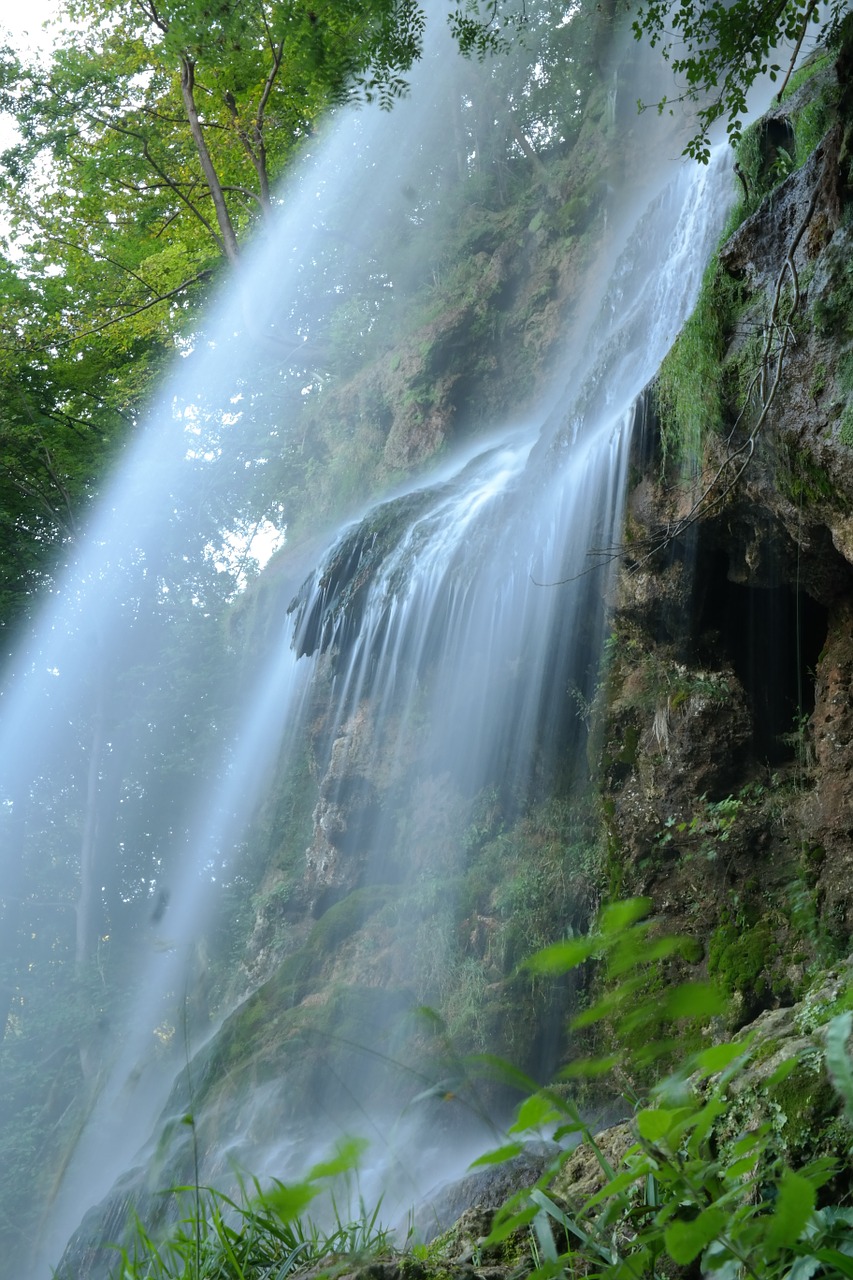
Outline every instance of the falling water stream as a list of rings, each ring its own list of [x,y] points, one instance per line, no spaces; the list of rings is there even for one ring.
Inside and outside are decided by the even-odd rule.
[[[301,749],[315,670],[328,685],[327,721],[337,742],[368,702],[373,729],[359,765],[362,775],[409,750],[412,723],[420,724],[419,757],[470,796],[485,787],[512,787],[519,796],[552,764],[540,744],[557,742],[563,761],[583,751],[581,720],[567,724],[561,693],[570,688],[588,703],[598,675],[637,403],[695,301],[703,268],[723,225],[730,185],[724,154],[707,167],[656,163],[643,192],[621,193],[579,326],[588,339],[574,345],[537,421],[498,423],[486,441],[338,531],[314,574],[293,586],[293,604],[267,667],[247,679],[240,718],[207,757],[206,781],[187,788],[180,853],[171,872],[163,949],[144,952],[144,979],[113,1042],[118,1046],[58,1188],[32,1280],[43,1280],[86,1211],[103,1199],[156,1131],[174,1081],[150,1053],[152,1033],[185,981],[188,957],[207,920],[214,875],[226,850],[238,848],[274,763]],[[299,314],[302,333],[310,333],[311,264],[351,209],[355,258],[374,223],[381,239],[395,194],[431,164],[442,130],[440,77],[430,77],[391,115],[347,114],[283,193],[281,221],[251,262],[206,349],[186,360],[100,506],[70,574],[46,605],[31,647],[17,658],[1,702],[0,777],[9,809],[24,790],[62,777],[72,750],[67,726],[87,717],[106,655],[126,641],[133,603],[120,593],[129,572],[142,593],[149,588],[161,533],[197,482],[197,469],[187,465],[191,407],[204,395],[212,403],[237,402],[252,374],[240,369],[233,335],[249,309],[253,319],[246,351],[261,332],[290,328]],[[332,828],[342,809],[331,785],[324,798],[329,840],[312,847],[314,880],[334,898],[352,887],[346,859],[358,859],[360,883],[400,882],[404,877],[389,814],[369,800],[349,809],[344,840]],[[235,1112],[230,1141],[243,1166],[264,1175],[299,1165],[296,1139],[270,1121],[284,1109],[270,1085]],[[139,621],[135,640],[156,663],[158,637]],[[2,892],[14,898],[19,867],[4,859]],[[237,355],[223,368],[223,349]]]

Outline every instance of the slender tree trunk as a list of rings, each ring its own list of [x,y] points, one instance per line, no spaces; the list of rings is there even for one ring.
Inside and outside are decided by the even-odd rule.
[[[239,260],[238,242],[228,209],[221,183],[209,152],[197,109],[194,94],[195,64],[184,54],[181,59],[181,87],[186,112],[192,135],[208,187],[212,198],[225,255],[232,264]]]
[[[95,952],[98,908],[100,894],[96,872],[96,857],[99,805],[99,780],[106,735],[105,689],[103,676],[98,677],[98,687],[87,773],[83,828],[80,856],[80,885],[76,911],[77,916],[75,961],[78,975],[83,977]]]
[[[544,179],[547,175],[547,171],[540,158],[526,137],[512,120],[509,127],[510,135],[522,151],[525,156],[531,161],[537,177]]]

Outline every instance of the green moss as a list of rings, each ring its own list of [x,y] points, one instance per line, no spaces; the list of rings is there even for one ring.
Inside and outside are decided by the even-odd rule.
[[[741,136],[736,149],[736,160],[747,186],[748,194],[741,213],[741,220],[758,206],[761,194],[761,181],[760,176],[764,158],[758,125],[751,125]]]
[[[633,768],[636,764],[639,750],[640,732],[638,726],[632,723],[626,726],[621,749],[616,757],[617,761]]]
[[[783,98],[788,101],[808,79],[821,77],[822,81],[816,91],[800,106],[793,111],[792,115],[796,144],[796,160],[798,167],[803,165],[836,119],[840,90],[840,86],[833,70],[834,54],[825,52],[811,60],[799,71],[792,76]]]
[[[809,387],[809,394],[813,400],[817,401],[824,391],[826,386],[827,374],[827,368],[825,363],[822,361],[816,364]]]
[[[830,274],[831,287],[816,300],[812,309],[815,327],[821,335],[844,339],[853,335],[853,259],[841,248],[830,246],[827,252],[827,263]]]
[[[825,48],[805,60],[791,76],[786,85],[782,97],[783,102],[789,101],[805,83],[823,73],[832,71],[835,58],[835,53]]]
[[[768,957],[772,955],[774,936],[772,928],[766,921],[759,921],[753,925],[748,925],[741,919],[736,921],[726,917],[710,938],[708,949],[708,973],[718,977],[726,991],[739,994],[749,1000],[758,994],[763,984],[763,976]]]
[[[812,1054],[800,1059],[791,1075],[768,1090],[768,1099],[778,1113],[775,1125],[779,1134],[780,1143],[788,1157],[800,1160],[823,1154],[834,1146],[836,1122],[840,1109],[840,1101],[818,1059]]]
[[[798,506],[803,505],[817,505],[823,502],[836,502],[838,495],[828,474],[814,459],[810,453],[791,447],[787,453],[786,464],[778,466],[776,478],[778,487],[782,493]]]
[[[832,989],[827,993],[825,979],[821,979],[803,998],[797,1017],[797,1026],[800,1031],[807,1034],[813,1033],[817,1028],[824,1026],[838,1014],[853,1010],[853,982],[849,968],[839,989]]]
[[[336,948],[359,929],[369,917],[390,901],[396,891],[395,887],[381,884],[354,890],[324,913],[312,930],[304,949],[305,954],[309,955],[315,964],[320,964],[330,956]]]
[[[784,1042],[777,1037],[768,1037],[759,1043],[752,1056],[751,1061],[754,1066],[758,1066],[774,1057],[774,1056],[782,1047]]]
[[[724,273],[715,259],[706,271],[696,306],[662,365],[657,379],[657,397],[664,457],[682,463],[700,458],[705,437],[721,430],[724,420],[724,405],[722,379],[722,362],[731,327],[741,296],[740,286]]]
[[[853,395],[853,351],[848,351],[838,360],[838,377],[840,389],[845,395],[849,396]]]

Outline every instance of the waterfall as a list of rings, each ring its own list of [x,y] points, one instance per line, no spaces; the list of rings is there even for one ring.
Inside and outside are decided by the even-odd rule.
[[[203,743],[180,800],[161,906],[152,904],[121,1027],[110,1031],[115,1050],[99,1058],[98,1084],[54,1198],[33,1280],[46,1276],[84,1214],[144,1158],[162,1172],[162,1115],[174,1123],[189,1103],[173,1079],[193,1052],[192,1080],[208,1107],[197,1123],[211,1141],[204,1177],[227,1172],[229,1156],[263,1177],[305,1167],[310,1132],[320,1145],[341,1128],[391,1129],[369,1060],[344,1083],[315,1080],[316,1116],[306,1121],[286,1068],[258,1070],[252,1089],[227,1100],[216,1077],[236,1022],[222,1019],[184,1049],[157,1052],[156,1039],[181,1040],[174,1023],[218,880],[233,874],[242,841],[266,787],[300,759],[323,693],[322,727],[315,735],[321,777],[304,910],[319,926],[346,901],[392,913],[398,886],[455,882],[464,849],[442,844],[440,867],[426,866],[406,830],[406,791],[417,791],[409,822],[493,791],[510,810],[559,773],[568,788],[586,775],[584,717],[599,677],[637,402],[690,309],[728,202],[726,161],[719,155],[709,169],[662,163],[622,209],[607,210],[610,223],[560,375],[539,417],[506,423],[335,533],[316,570],[285,592],[291,604],[265,669],[243,677],[243,705],[234,723]],[[113,676],[115,651],[132,645],[151,673],[169,638],[159,561],[175,553],[174,512],[191,506],[203,462],[190,447],[200,405],[209,404],[229,442],[236,432],[220,409],[247,394],[257,336],[286,331],[312,341],[312,291],[328,290],[329,238],[353,266],[365,252],[361,232],[375,222],[381,238],[391,197],[429,167],[441,145],[441,82],[429,82],[389,116],[347,115],[283,194],[283,216],[238,283],[236,311],[225,304],[205,350],[192,351],[106,495],[69,576],[45,607],[31,646],[17,658],[3,694],[0,775],[8,830],[22,807],[85,772],[80,726],[98,732],[97,700],[132,690],[140,705],[130,752],[152,750],[154,693],[128,684],[137,657]],[[393,1057],[395,1037],[384,1015],[363,1028],[367,1053]],[[11,901],[21,892],[21,863],[4,860],[2,894]],[[188,640],[187,668],[205,652],[205,611],[199,607],[198,634]],[[170,707],[176,720],[193,715],[199,684]],[[434,1163],[424,1157],[424,1178],[436,1177],[448,1154],[437,1141]],[[399,990],[417,993],[421,978],[413,969],[396,977]],[[429,963],[440,969],[448,939],[437,935]],[[151,885],[157,885],[162,847],[152,839]],[[356,208],[351,241],[344,246],[347,210]],[[191,581],[184,588],[204,602],[205,584]],[[284,980],[273,972],[253,1000]],[[146,795],[120,797],[145,813]],[[384,799],[376,793],[375,776],[385,777]],[[379,1156],[375,1166],[396,1168],[391,1157]]]

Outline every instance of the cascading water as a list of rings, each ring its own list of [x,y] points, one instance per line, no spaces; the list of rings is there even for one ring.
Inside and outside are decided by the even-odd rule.
[[[126,1018],[97,1063],[97,1085],[57,1191],[33,1278],[44,1276],[81,1218],[133,1164],[164,1107],[173,1120],[196,1103],[179,1090],[166,1106],[173,1079],[189,1049],[156,1057],[153,1040],[174,1038],[174,1012],[189,988],[193,954],[209,912],[213,884],[229,868],[274,765],[299,758],[312,732],[323,772],[308,870],[305,911],[320,927],[342,903],[392,912],[398,886],[454,882],[464,850],[441,840],[438,866],[423,861],[433,844],[413,838],[414,812],[430,811],[429,788],[464,812],[474,796],[493,790],[517,809],[556,772],[582,777],[585,730],[571,703],[590,705],[606,627],[610,568],[619,538],[635,403],[688,313],[726,206],[724,164],[706,170],[673,166],[650,185],[645,205],[609,243],[623,249],[600,285],[587,343],[571,356],[571,387],[551,396],[547,420],[504,429],[464,460],[370,511],[339,534],[316,572],[299,587],[270,666],[245,688],[245,707],[232,727],[212,727],[164,832],[153,816],[138,829],[151,843],[151,883],[163,897],[151,910],[163,951],[145,945]],[[387,219],[390,196],[431,163],[429,138],[416,143],[415,119],[440,120],[441,84],[431,84],[425,108],[416,96],[386,119],[348,118],[286,194],[287,216],[240,283],[237,316],[252,315],[243,349],[232,333],[242,322],[226,313],[207,350],[193,353],[154,424],[133,450],[94,522],[74,570],[42,617],[37,634],[4,691],[0,754],[5,820],[12,837],[21,812],[64,777],[85,783],[87,752],[102,754],[93,786],[103,788],[125,732],[131,751],[143,756],[160,702],[133,684],[134,655],[165,652],[174,580],[161,566],[174,551],[174,512],[188,506],[206,460],[190,448],[200,404],[237,405],[249,392],[257,334],[312,334],[310,290],[328,289],[322,245],[342,242],[343,212],[332,229],[322,210],[340,211],[361,200],[359,227]],[[204,1177],[214,1179],[232,1156],[260,1175],[299,1171],[308,1162],[308,1135],[320,1145],[343,1129],[389,1130],[386,1081],[374,1063],[394,1056],[393,1019],[406,1012],[402,995],[356,1026],[363,1053],[346,1082],[313,1046],[311,1095],[296,1092],[289,1062],[259,1059],[227,1100],[222,1067],[235,1036],[233,1019],[213,1033],[191,1069],[203,1109],[195,1120],[207,1151]],[[447,956],[447,940],[437,928],[428,953],[415,942],[394,978],[395,992],[427,993]],[[130,691],[139,704],[134,724],[120,730],[102,706]],[[204,653],[204,583],[188,582],[182,589],[198,599],[200,637],[189,641],[188,668]],[[293,969],[270,978],[282,1005],[305,998]],[[21,893],[22,863],[6,858],[2,894],[9,901]],[[204,684],[191,687],[169,710],[176,720],[192,716]],[[420,1190],[449,1162],[438,1149],[433,1164],[424,1156]],[[120,793],[118,800],[143,810],[157,795]],[[325,698],[322,729],[314,732],[319,687]],[[391,140],[410,130],[405,160]],[[147,1177],[152,1191],[173,1153]],[[345,1040],[352,1026],[340,1019],[331,1033]],[[222,436],[236,431],[219,407]],[[107,1213],[97,1231],[119,1230]],[[412,1199],[418,1187],[406,1184],[400,1200]],[[417,1090],[407,1080],[396,1103]]]

